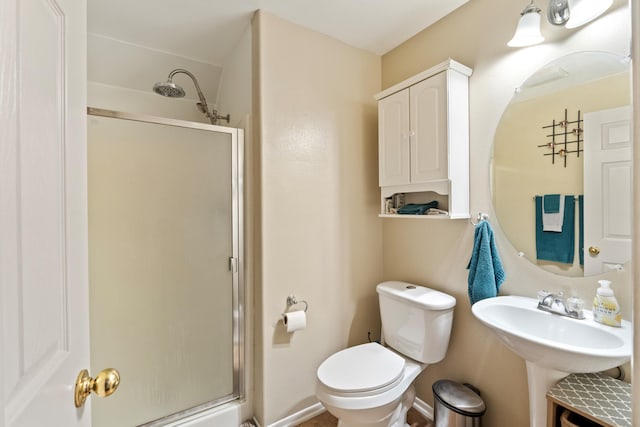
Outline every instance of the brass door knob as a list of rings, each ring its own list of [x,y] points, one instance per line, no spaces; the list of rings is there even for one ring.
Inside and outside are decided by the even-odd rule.
[[[81,370],[77,378],[75,387],[74,400],[75,406],[78,408],[82,406],[89,395],[93,392],[101,397],[106,397],[111,395],[118,388],[120,381],[120,373],[115,369],[109,368],[101,371],[94,379],[89,376],[89,372],[85,369]]]
[[[588,250],[590,254],[594,256],[599,254],[600,253],[600,249],[598,247],[594,246],[590,246]]]

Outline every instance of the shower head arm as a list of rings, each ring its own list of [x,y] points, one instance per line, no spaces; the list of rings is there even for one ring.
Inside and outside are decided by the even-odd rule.
[[[207,102],[200,88],[196,78],[192,73],[187,70],[183,69],[175,69],[169,73],[168,78],[169,81],[172,81],[172,79],[175,75],[180,73],[185,74],[191,78],[193,82],[197,92],[203,112],[207,117],[212,118],[208,108]]]

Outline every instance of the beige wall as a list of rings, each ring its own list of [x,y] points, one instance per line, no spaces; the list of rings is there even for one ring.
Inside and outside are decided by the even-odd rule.
[[[379,202],[377,183],[377,107],[372,96],[380,89],[380,57],[349,46],[266,13],[259,12],[254,19],[254,109],[257,147],[254,183],[259,190],[255,200],[256,237],[256,416],[262,425],[268,425],[315,403],[315,376],[318,365],[330,354],[349,345],[365,342],[369,329],[376,337],[380,328],[375,287],[382,277],[382,226],[377,214]],[[289,294],[308,301],[307,330],[287,334],[280,319]]]
[[[605,50],[624,55],[629,55],[630,26],[626,2],[617,0],[613,9],[599,20],[582,28],[571,30],[556,28],[543,21],[543,32],[548,40],[543,44],[525,49],[510,49],[505,44],[512,36],[520,13],[526,4],[509,0],[474,0],[382,57],[382,87],[388,87],[450,57],[475,69],[470,81],[470,110],[471,204],[472,216],[480,211],[489,213],[508,278],[502,288],[502,294],[534,295],[542,287],[577,294],[590,301],[596,288],[595,278],[580,279],[557,276],[539,269],[523,258],[518,257],[515,249],[506,239],[496,220],[491,203],[489,183],[489,161],[494,133],[500,118],[515,89],[536,69],[562,55],[581,50]],[[471,383],[479,387],[488,406],[484,425],[499,427],[528,425],[528,411],[525,364],[523,360],[510,352],[473,318],[467,294],[467,264],[472,246],[473,226],[464,220],[447,222],[423,220],[385,219],[383,227],[384,261],[384,279],[410,280],[450,293],[458,299],[449,354],[444,361],[428,368],[417,381],[417,395],[428,403],[432,403],[431,385],[436,379],[445,378]],[[631,318],[631,291],[630,274],[626,272],[610,274],[623,305],[624,318]]]
[[[175,76],[175,82],[186,90],[186,98],[168,98],[155,94],[152,90],[153,83],[165,81],[170,71],[176,68],[185,68],[195,75],[210,107],[215,107],[221,68],[215,65],[147,48],[96,34],[88,34],[87,66],[88,80],[88,106],[132,113],[139,113],[205,123],[209,123],[208,119],[198,111],[195,104],[198,99],[192,81],[182,73]]]
[[[251,52],[252,40],[252,34],[251,27],[248,26],[242,37],[223,63],[218,98],[215,103],[218,107],[218,114],[223,115],[230,114],[230,126],[243,128],[248,131],[246,122],[247,118],[251,111],[252,88],[251,83],[251,76],[252,68],[251,64],[252,56]],[[219,123],[226,125],[225,120]]]

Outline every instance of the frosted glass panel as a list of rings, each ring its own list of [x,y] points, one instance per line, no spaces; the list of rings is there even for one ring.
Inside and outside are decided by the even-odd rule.
[[[233,337],[233,277],[229,267],[229,257],[233,256],[232,209],[232,141],[231,134],[110,118],[88,116],[89,242],[92,374],[106,367],[117,368],[122,376],[119,390],[107,399],[92,398],[94,427],[133,426],[145,423],[233,394],[234,390]]]

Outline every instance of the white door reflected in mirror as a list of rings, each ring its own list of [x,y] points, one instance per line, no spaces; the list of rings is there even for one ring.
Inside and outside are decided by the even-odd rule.
[[[584,242],[584,275],[594,275],[604,273],[631,259],[632,209],[631,201],[632,197],[632,145],[631,106],[605,110],[585,114],[584,123],[585,134],[584,169],[584,209],[585,213]]]

